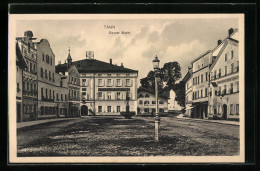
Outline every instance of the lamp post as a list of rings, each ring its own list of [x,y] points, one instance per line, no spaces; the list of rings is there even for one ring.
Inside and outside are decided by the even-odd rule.
[[[160,120],[159,113],[158,98],[158,73],[160,60],[158,59],[157,54],[155,58],[152,62],[153,62],[153,65],[155,73],[155,90],[156,106],[156,115],[154,119],[155,121],[155,141],[159,141],[159,130]]]

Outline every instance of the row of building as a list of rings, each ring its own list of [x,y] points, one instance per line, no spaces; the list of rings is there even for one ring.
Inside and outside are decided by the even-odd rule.
[[[49,117],[75,117],[83,115],[87,115],[96,114],[100,115],[107,114],[120,114],[120,111],[126,111],[126,98],[129,98],[130,111],[137,111],[137,83],[138,71],[126,68],[122,64],[119,66],[112,64],[112,58],[108,63],[94,59],[94,54],[88,51],[85,59],[78,61],[73,61],[69,50],[67,59],[64,64],[59,63],[55,67],[55,55],[47,39],[41,39],[38,43],[33,36],[32,31],[26,31],[23,37],[16,37],[16,96],[17,118],[17,122],[39,119]]]
[[[230,119],[239,120],[239,30],[232,28],[228,30],[228,36],[223,40],[218,40],[215,48],[204,53],[194,60],[192,61],[187,73],[183,79],[185,83],[185,106],[186,110],[185,114],[193,118],[197,118],[222,119]]]

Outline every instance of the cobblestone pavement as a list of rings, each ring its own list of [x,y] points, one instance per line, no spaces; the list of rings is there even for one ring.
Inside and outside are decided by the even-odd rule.
[[[181,119],[166,117],[161,117],[160,130],[160,142],[154,142],[154,120],[150,117],[133,117],[133,119],[125,119],[121,116],[94,116],[67,120],[62,120],[55,122],[50,122],[38,125],[30,126],[22,128],[17,130],[18,156],[158,156],[156,155],[165,156],[188,156],[186,155],[199,156],[205,155],[212,156],[233,156],[239,154],[239,126],[235,125],[223,124],[211,122],[200,122],[189,119]]]

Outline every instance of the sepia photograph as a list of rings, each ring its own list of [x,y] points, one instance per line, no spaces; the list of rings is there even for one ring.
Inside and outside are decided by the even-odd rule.
[[[9,55],[8,59],[9,71],[9,112],[8,116],[9,136],[9,157],[10,163],[223,163],[228,162],[241,163],[245,161],[245,149],[244,74],[244,14],[239,14],[9,14]]]

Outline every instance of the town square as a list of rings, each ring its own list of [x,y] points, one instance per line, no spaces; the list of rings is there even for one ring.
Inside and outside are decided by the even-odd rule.
[[[50,19],[38,20],[33,19],[25,20],[21,19],[16,21],[15,37],[13,41],[14,52],[12,57],[16,58],[15,77],[16,111],[14,115],[16,128],[16,157],[73,157],[77,156],[86,157],[118,157],[181,156],[222,156],[235,157],[241,155],[241,119],[244,115],[241,105],[241,54],[241,28],[239,24],[240,20],[234,17],[221,16],[217,18],[201,17],[190,18],[162,15],[158,18],[148,15],[143,19],[129,15],[123,20],[124,15],[109,19],[98,18],[94,19],[86,15],[84,19]]]

